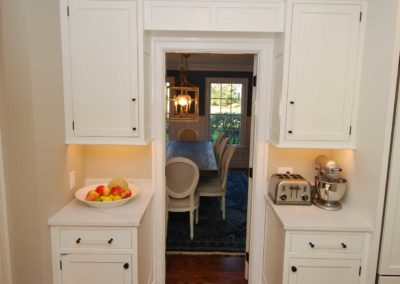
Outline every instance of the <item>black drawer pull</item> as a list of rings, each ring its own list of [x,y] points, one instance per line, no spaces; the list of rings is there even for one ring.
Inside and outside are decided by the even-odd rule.
[[[111,238],[108,240],[108,244],[112,244],[113,240],[113,238]]]
[[[310,247],[313,248],[316,246],[311,242],[309,242]]]
[[[81,238],[78,238],[76,241],[77,244],[80,244],[81,240]]]
[[[129,267],[129,263],[125,263],[123,266],[124,269],[128,269]]]
[[[345,243],[341,243],[343,249],[344,247],[344,249],[348,247],[347,246]]]
[[[293,133],[292,130],[289,130],[288,133],[291,134]]]
[[[297,272],[297,267],[293,266],[291,268],[292,273],[293,272]]]

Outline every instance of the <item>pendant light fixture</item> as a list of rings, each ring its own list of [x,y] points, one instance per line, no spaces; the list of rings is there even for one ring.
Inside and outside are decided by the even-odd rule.
[[[192,121],[197,121],[198,119],[199,109],[198,105],[199,101],[199,87],[191,83],[188,79],[188,66],[187,61],[191,54],[181,54],[181,59],[180,82],[176,84],[169,87],[169,109],[170,111],[169,116],[169,120]]]

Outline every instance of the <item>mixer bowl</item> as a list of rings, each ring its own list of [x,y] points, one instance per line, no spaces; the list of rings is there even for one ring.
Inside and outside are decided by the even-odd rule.
[[[343,198],[346,191],[347,185],[347,180],[343,178],[340,178],[332,180],[322,176],[323,177],[318,177],[316,181],[316,188],[318,196],[321,200],[328,202],[337,202],[341,200]]]

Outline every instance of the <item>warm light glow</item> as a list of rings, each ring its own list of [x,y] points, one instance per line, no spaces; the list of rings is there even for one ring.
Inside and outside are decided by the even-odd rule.
[[[179,95],[177,98],[178,104],[181,106],[185,106],[189,104],[191,100],[189,96],[185,95]]]

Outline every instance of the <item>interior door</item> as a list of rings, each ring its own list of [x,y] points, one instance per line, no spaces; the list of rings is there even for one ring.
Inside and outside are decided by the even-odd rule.
[[[132,284],[132,280],[131,255],[93,254],[76,254],[63,255],[61,258],[62,284],[87,284],[91,283],[102,284]]]
[[[247,208],[246,245],[246,250],[245,273],[245,279],[248,279],[249,271],[249,253],[250,247],[251,217],[252,201],[253,179],[253,174],[254,146],[255,124],[255,108],[257,96],[256,90],[258,57],[257,55],[254,55],[253,72],[253,79],[252,98],[252,102],[247,102],[252,104],[250,136],[249,155],[249,170],[248,191]]]
[[[139,132],[138,125],[138,110],[137,37],[137,16],[136,1],[91,1],[69,0],[69,26],[73,107],[74,130],[75,136],[126,137],[137,136]]]

